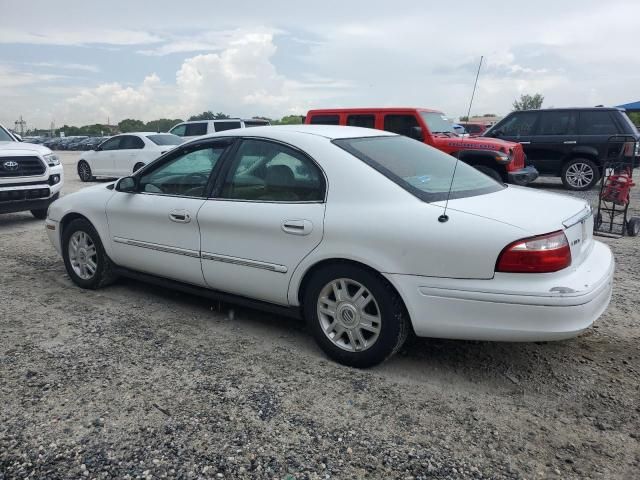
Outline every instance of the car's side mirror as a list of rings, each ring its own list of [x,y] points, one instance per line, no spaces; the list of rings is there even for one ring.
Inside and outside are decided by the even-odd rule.
[[[424,136],[422,130],[422,128],[418,126],[413,126],[409,131],[409,137],[422,142],[424,141]]]
[[[129,177],[124,177],[119,180],[116,185],[116,191],[127,193],[135,193],[137,185],[137,181],[135,177]]]

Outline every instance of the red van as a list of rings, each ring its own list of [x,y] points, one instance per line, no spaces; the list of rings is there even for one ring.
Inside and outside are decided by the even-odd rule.
[[[423,108],[342,108],[336,109],[309,110],[305,120],[305,124],[317,124],[354,126],[384,130],[407,136],[423,142],[444,152],[456,156],[461,160],[497,180],[520,185],[525,185],[538,178],[538,171],[532,166],[525,164],[525,156],[522,146],[518,143],[483,137],[475,138],[458,136],[451,123],[442,112]]]

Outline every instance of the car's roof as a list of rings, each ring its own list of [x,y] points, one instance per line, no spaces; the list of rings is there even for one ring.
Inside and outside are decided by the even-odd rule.
[[[230,136],[250,136],[269,137],[271,133],[275,135],[283,133],[314,135],[330,139],[351,138],[386,136],[396,136],[396,134],[381,130],[357,127],[326,125],[316,125],[300,124],[298,125],[288,125],[264,126],[241,129],[236,129],[219,132],[199,137],[197,139],[209,137]]]
[[[624,109],[617,107],[560,107],[556,108],[549,108],[539,109],[521,110],[527,112],[550,111],[624,111]],[[515,111],[511,113],[516,113]]]
[[[403,111],[409,111],[416,112],[414,111],[437,113],[443,113],[439,110],[417,107],[369,107],[361,108],[351,107],[349,108],[340,108],[318,109],[313,109],[308,111],[307,115],[313,114],[346,113],[354,113],[359,112],[374,113],[379,112],[381,113]]]

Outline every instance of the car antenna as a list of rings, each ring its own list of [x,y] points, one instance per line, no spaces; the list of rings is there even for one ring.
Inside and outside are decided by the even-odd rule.
[[[452,176],[449,189],[447,195],[443,214],[438,217],[438,221],[441,223],[447,222],[449,218],[447,214],[448,203],[449,201],[456,172],[459,161],[460,152],[458,151],[456,154],[456,162],[455,162]],[[483,60],[483,56],[481,56],[475,80],[471,98],[468,109],[467,118],[467,122],[469,119],[470,113],[475,94],[476,89],[480,71],[482,64]]]

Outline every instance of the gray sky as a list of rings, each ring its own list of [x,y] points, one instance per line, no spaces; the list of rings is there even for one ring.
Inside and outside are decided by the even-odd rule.
[[[387,1],[248,1],[222,2],[182,0],[144,2],[113,0],[109,2],[41,1],[20,2],[0,0],[0,122],[11,127],[20,114],[30,127],[48,127],[52,119],[57,125],[117,122],[125,118],[182,118],[206,110],[221,111],[236,116],[303,114],[310,108],[341,106],[420,106],[440,109],[453,118],[466,113],[479,57],[485,57],[472,114],[507,113],[518,94],[541,92],[545,97],[545,106],[571,106],[614,105],[640,100],[640,63],[638,59],[637,28],[640,17],[639,0],[504,2],[500,1],[414,2],[414,8]]]

